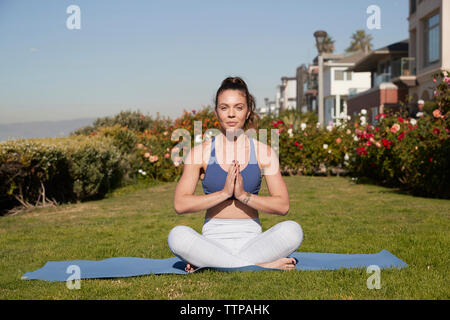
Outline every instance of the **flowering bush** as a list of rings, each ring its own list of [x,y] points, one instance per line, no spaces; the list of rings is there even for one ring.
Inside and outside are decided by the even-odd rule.
[[[442,71],[434,75],[433,81],[436,86],[434,89],[434,98],[439,108],[440,113],[443,115],[448,114],[450,110],[450,72],[446,71]]]
[[[369,177],[385,185],[401,187],[410,190],[414,193],[429,196],[438,195],[448,197],[450,191],[444,177],[449,178],[450,171],[448,155],[450,150],[449,129],[450,125],[448,119],[426,117],[418,119],[403,118],[399,116],[387,117],[381,116],[382,122],[375,128],[366,128],[359,134],[356,149],[357,154],[350,166],[353,175]]]

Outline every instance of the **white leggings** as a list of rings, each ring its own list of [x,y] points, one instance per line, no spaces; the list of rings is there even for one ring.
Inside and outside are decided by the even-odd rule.
[[[202,235],[191,228],[186,226],[176,226],[170,232],[168,238],[168,245],[173,254],[186,262],[198,267],[212,267],[233,268],[270,262],[288,256],[298,249],[303,239],[302,229],[298,223],[292,220],[280,222],[263,233],[259,219],[206,219],[202,229]]]

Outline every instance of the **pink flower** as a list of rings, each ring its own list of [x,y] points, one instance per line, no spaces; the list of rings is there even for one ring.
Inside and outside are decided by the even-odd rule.
[[[148,152],[144,154],[145,159],[146,158],[149,158],[150,156],[150,152],[149,154]]]
[[[444,83],[445,82],[448,84],[446,85],[450,85],[450,77],[445,77],[444,79]]]
[[[437,109],[433,111],[433,115],[435,118],[439,118],[441,117],[441,113],[439,109]]]
[[[169,153],[167,153],[163,156],[166,158],[169,158],[170,154],[169,156]]]
[[[341,139],[339,136],[336,140],[336,143],[339,144],[340,144],[342,140]]]
[[[396,124],[393,125],[390,130],[392,133],[397,133],[400,129],[400,125],[396,123]]]

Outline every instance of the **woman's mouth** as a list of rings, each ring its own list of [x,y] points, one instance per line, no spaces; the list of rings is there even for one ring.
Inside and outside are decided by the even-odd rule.
[[[236,126],[237,124],[237,122],[227,122],[227,125],[232,126]]]

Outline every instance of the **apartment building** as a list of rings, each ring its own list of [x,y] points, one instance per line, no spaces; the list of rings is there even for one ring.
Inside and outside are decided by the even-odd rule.
[[[434,86],[432,75],[442,70],[450,70],[450,0],[410,0],[409,15],[408,19],[409,23],[410,44],[409,49],[410,65],[411,63],[415,71],[412,79],[405,78],[409,81],[409,94],[415,102],[419,99],[428,101],[433,99],[433,91],[429,88]]]

